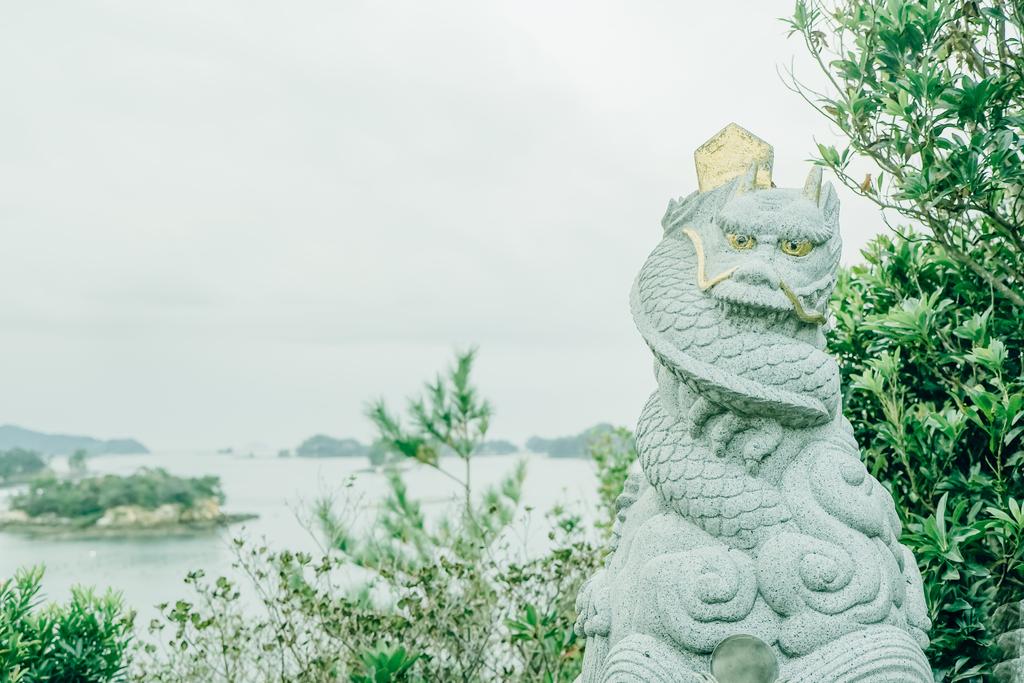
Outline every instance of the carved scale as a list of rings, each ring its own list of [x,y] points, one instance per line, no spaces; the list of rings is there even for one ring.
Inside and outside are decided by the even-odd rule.
[[[823,327],[841,250],[836,193],[815,167],[802,189],[778,189],[771,181],[772,149],[733,123],[696,151],[700,191],[670,203],[663,221],[664,237],[639,271],[630,305],[639,331],[653,353],[657,388],[644,407],[636,432],[638,456],[622,494],[607,565],[587,582],[578,596],[577,632],[588,639],[580,683],[694,683],[714,679],[710,655],[722,641],[742,634],[770,649],[781,678],[789,683],[933,683],[924,651],[929,627],[920,577],[910,552],[898,542],[901,526],[890,495],[864,468],[849,422],[842,416],[838,366],[824,350]],[[749,680],[776,680],[770,672]]]

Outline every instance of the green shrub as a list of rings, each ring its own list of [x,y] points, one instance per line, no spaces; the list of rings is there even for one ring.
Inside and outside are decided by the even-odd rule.
[[[410,678],[410,670],[420,657],[419,655],[411,656],[401,645],[393,648],[383,648],[375,649],[364,652],[360,655],[362,670],[350,674],[350,682],[355,683],[387,683]]]
[[[109,592],[99,597],[89,589],[74,588],[69,602],[64,605],[41,605],[40,592],[43,569],[39,567],[19,571],[14,578],[0,582],[0,681],[7,683],[100,683],[123,679],[126,666],[126,651],[132,636],[133,614],[124,610],[119,594]]]
[[[617,514],[616,502],[623,489],[630,467],[637,458],[634,433],[625,427],[617,427],[602,431],[588,440],[586,446],[587,454],[595,464],[597,471],[599,500],[604,518],[597,521],[596,526],[610,532]]]
[[[1020,507],[1024,499],[1024,380],[1021,373],[1024,332],[1016,306],[933,242],[878,237],[864,252],[866,263],[842,274],[832,303],[837,323],[829,338],[830,348],[839,358],[845,393],[845,412],[853,424],[868,469],[892,491],[905,523],[903,540],[914,553],[921,567],[932,624],[930,655],[938,680],[977,680],[990,669],[993,638],[989,620],[998,604],[1024,599],[1024,519]]]
[[[132,679],[141,683],[200,681],[211,683],[333,682],[341,680],[386,682],[469,681],[570,683],[580,671],[582,651],[573,631],[575,595],[583,580],[596,570],[599,555],[575,517],[560,515],[552,533],[552,549],[538,558],[517,560],[498,545],[475,562],[444,555],[408,570],[380,568],[372,581],[357,573],[346,556],[333,552],[318,557],[236,542],[236,564],[247,579],[239,583],[223,577],[210,581],[197,571],[186,579],[194,594],[162,607],[162,616],[150,623],[150,638],[135,658]]]
[[[164,504],[175,503],[187,508],[204,499],[213,499],[224,502],[218,476],[184,478],[171,475],[161,468],[143,470],[128,476],[107,475],[71,481],[52,477],[36,480],[27,491],[14,496],[10,504],[12,509],[21,510],[33,517],[49,514],[72,519],[89,519],[101,516],[105,510],[122,505],[133,505],[152,510]]]

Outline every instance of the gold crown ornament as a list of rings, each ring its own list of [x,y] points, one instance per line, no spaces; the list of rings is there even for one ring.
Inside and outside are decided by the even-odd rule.
[[[749,131],[734,123],[730,123],[699,147],[694,153],[694,158],[698,180],[698,188],[700,192],[707,192],[723,185],[740,176],[756,165],[756,171],[753,181],[753,189],[764,189],[772,187],[772,170],[774,158],[773,148],[766,142]]]

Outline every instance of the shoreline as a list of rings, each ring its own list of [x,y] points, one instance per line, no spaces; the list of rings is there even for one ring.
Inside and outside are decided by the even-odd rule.
[[[218,518],[187,521],[178,521],[145,525],[121,525],[97,526],[93,523],[80,525],[74,520],[50,521],[12,521],[0,522],[0,532],[10,533],[26,536],[38,536],[53,539],[86,539],[127,537],[136,538],[148,536],[164,537],[169,536],[185,536],[217,530],[235,524],[256,519],[260,516],[252,513],[225,514]]]

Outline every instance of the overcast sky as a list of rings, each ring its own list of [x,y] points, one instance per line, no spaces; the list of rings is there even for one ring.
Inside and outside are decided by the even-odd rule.
[[[782,84],[776,70],[795,57],[798,74],[816,75],[780,21],[793,2],[434,1],[74,0],[0,1],[0,387],[0,421],[46,431],[137,437],[154,449],[248,446],[292,447],[312,433],[370,436],[360,406],[373,395],[399,401],[450,359],[453,347],[480,345],[478,382],[497,408],[492,434],[513,439],[574,432],[600,420],[632,425],[653,383],[649,355],[631,322],[627,300],[632,278],[657,241],[667,200],[695,189],[692,150],[732,120],[774,144],[778,185],[802,186],[815,140],[833,139],[827,123]],[[841,191],[847,262],[882,225],[873,207]]]

